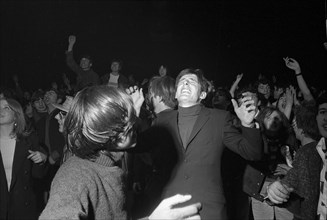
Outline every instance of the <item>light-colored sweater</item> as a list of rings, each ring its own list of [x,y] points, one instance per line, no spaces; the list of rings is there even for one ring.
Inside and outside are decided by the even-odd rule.
[[[124,178],[122,169],[114,165],[114,161],[103,154],[94,162],[76,157],[77,156],[70,157],[59,169],[52,183],[49,200],[39,219],[117,219],[122,220],[127,218],[125,207],[125,198],[123,188],[123,184]]]

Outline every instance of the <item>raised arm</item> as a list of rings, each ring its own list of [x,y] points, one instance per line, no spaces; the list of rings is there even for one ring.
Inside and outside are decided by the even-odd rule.
[[[74,45],[76,42],[76,36],[72,35],[70,35],[68,39],[68,48],[66,52],[66,63],[69,68],[74,72],[77,74],[81,73],[79,72],[82,71],[83,71],[77,63],[75,62],[73,54],[73,49]]]
[[[238,74],[235,81],[233,83],[229,91],[232,97],[233,99],[234,97],[235,91],[238,87],[238,85],[241,80],[243,76],[243,73],[239,74]]]
[[[286,68],[287,67],[290,69],[294,70],[298,85],[300,89],[303,94],[304,98],[304,100],[309,101],[314,99],[305,81],[301,72],[301,68],[299,64],[296,60],[292,58],[287,57],[282,59],[285,61]]]

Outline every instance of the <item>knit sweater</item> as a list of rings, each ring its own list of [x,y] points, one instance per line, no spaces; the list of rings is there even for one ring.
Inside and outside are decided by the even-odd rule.
[[[123,190],[123,171],[118,167],[114,165],[114,161],[108,157],[102,154],[94,162],[76,157],[77,156],[70,157],[59,169],[52,183],[49,200],[39,219],[123,219],[127,219],[125,208],[125,198]]]
[[[301,215],[298,219],[313,220],[316,218],[317,212],[317,207],[319,196],[319,185],[320,171],[322,166],[322,162],[318,153],[316,149],[317,142],[313,142],[308,144],[301,147],[297,152],[295,158],[293,162],[293,169],[289,170],[285,177],[281,181],[282,183],[294,188],[294,192],[299,195],[302,199],[301,204]]]

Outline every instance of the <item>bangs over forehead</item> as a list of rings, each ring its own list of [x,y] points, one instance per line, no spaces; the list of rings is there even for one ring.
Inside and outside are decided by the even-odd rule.
[[[106,150],[115,148],[115,144],[135,122],[136,118],[132,100],[130,96],[122,90],[105,86],[93,86],[85,89],[79,92],[74,99],[70,109],[65,120],[65,131],[68,136],[70,145],[81,158],[94,155],[97,151],[106,149]]]

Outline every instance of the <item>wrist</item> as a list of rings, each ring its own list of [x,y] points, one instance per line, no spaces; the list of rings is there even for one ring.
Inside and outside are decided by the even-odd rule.
[[[295,71],[295,75],[301,74],[301,69],[296,69]]]
[[[245,127],[250,128],[254,128],[255,127],[255,123],[254,122],[247,124],[249,123],[243,123],[242,121],[242,125]]]

